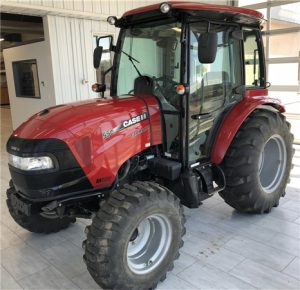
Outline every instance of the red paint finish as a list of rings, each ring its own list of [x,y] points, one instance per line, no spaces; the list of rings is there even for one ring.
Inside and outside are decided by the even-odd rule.
[[[195,2],[177,1],[179,2],[170,1],[165,2],[171,5],[172,9],[193,10],[206,10],[220,12],[225,12],[235,14],[242,14],[253,17],[260,19],[258,20],[263,20],[264,18],[263,14],[257,11],[249,9],[237,7],[221,5],[206,4]],[[155,4],[131,10],[124,13],[123,16],[124,17],[135,14],[152,11],[155,10],[159,10],[162,2],[158,4]]]
[[[252,90],[247,90],[245,95],[247,99],[248,98],[249,98],[257,96],[268,96],[268,90],[266,89],[256,89]]]
[[[281,112],[285,112],[285,109],[278,99],[267,98],[268,93],[268,89],[259,89],[257,90],[249,90],[247,91],[243,100],[235,105],[228,114],[220,127],[212,150],[211,161],[216,164],[220,164],[222,161],[235,135],[240,127],[247,117],[252,112],[257,108],[262,105],[267,105],[271,106],[275,108]]]
[[[102,187],[112,184],[121,165],[131,157],[154,145],[161,143],[161,129],[159,105],[153,96],[147,96],[142,98],[135,97],[92,100],[50,108],[48,114],[36,114],[18,128],[13,134],[16,136],[27,139],[37,139],[56,138],[64,141],[69,147],[91,183],[95,187]],[[115,128],[127,120],[145,113],[149,113],[149,118],[112,134],[105,138],[103,134]]]
[[[147,103],[148,111],[150,116],[150,120],[151,132],[152,132],[151,137],[151,144],[154,145],[162,144],[162,136],[161,117],[161,112],[156,99],[152,96],[143,96],[143,100]]]

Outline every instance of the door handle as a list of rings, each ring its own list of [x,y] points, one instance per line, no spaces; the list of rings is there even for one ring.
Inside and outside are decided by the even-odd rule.
[[[205,120],[210,118],[213,116],[209,113],[203,113],[201,114],[196,114],[191,116],[192,119],[195,120]]]

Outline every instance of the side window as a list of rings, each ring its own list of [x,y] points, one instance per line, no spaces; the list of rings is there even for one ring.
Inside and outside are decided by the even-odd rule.
[[[243,29],[244,39],[244,50],[245,72],[245,84],[247,88],[255,88],[264,86],[264,82],[263,69],[261,65],[262,61],[261,49],[262,45],[260,42],[259,31],[256,29]]]

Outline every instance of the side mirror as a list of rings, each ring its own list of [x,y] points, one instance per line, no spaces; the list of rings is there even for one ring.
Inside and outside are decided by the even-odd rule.
[[[100,65],[101,60],[103,51],[103,47],[101,46],[99,46],[94,49],[93,60],[93,64],[95,69],[98,69]]]
[[[217,49],[217,33],[213,32],[207,32],[200,35],[198,41],[198,56],[199,62],[203,63],[204,64],[209,64],[214,62],[216,57]]]
[[[103,53],[105,53],[109,52],[113,50],[113,36],[111,35],[106,35],[108,36],[104,36],[98,37],[96,39],[96,48],[94,49],[93,60],[93,64],[95,69],[98,69],[100,65]]]

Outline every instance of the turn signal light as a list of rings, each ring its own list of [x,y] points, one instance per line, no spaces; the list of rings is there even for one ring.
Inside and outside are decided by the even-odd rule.
[[[106,89],[106,85],[104,84],[94,83],[91,87],[93,92],[99,93],[100,92],[104,92]]]
[[[185,91],[185,86],[181,84],[177,84],[179,85],[176,85],[176,88],[175,86],[177,94],[182,95],[184,94],[186,90]]]

